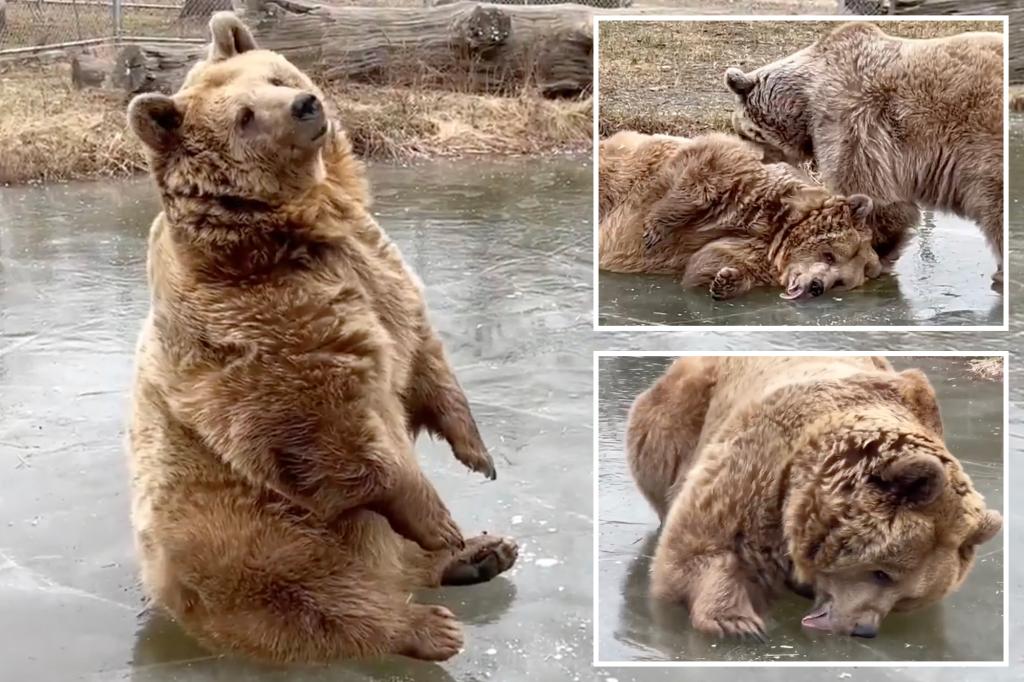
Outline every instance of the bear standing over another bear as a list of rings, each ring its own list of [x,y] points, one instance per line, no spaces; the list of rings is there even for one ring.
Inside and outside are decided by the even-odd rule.
[[[792,164],[814,158],[825,185],[841,194],[862,193],[901,212],[900,202],[915,204],[920,208],[947,211],[977,223],[999,262],[994,280],[1002,281],[1004,206],[1003,134],[1005,113],[1003,35],[979,32],[932,39],[908,39],[889,36],[872,23],[847,23],[809,47],[748,73],[733,67],[726,72],[726,82],[740,102],[733,116],[734,129],[743,137],[781,151]],[[903,239],[901,234],[892,234],[893,247]],[[879,250],[887,256],[884,242]]]
[[[179,93],[139,95],[130,105],[127,121],[144,144],[164,208],[151,227],[148,264],[152,306],[139,339],[129,442],[134,526],[144,585],[149,596],[207,646],[271,661],[317,661],[393,654],[443,661],[463,647],[460,625],[448,609],[411,600],[417,588],[484,582],[513,566],[518,550],[513,540],[485,534],[466,539],[416,460],[413,440],[424,429],[445,439],[464,465],[493,479],[494,467],[440,341],[429,323],[421,288],[394,245],[370,216],[368,186],[346,138],[325,113],[322,94],[305,75],[278,54],[258,49],[248,30],[229,12],[212,17],[210,56],[192,69]]]

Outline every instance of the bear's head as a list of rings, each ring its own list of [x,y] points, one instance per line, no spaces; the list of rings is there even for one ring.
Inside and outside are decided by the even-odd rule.
[[[210,21],[212,40],[207,57],[190,70],[180,90],[172,96],[154,93],[137,96],[128,107],[128,124],[146,148],[152,173],[164,196],[224,201],[236,207],[278,205],[323,179],[324,173],[322,150],[332,131],[324,109],[322,94],[306,75],[276,52],[258,49],[251,34],[233,13],[219,11]]]
[[[814,106],[815,90],[819,76],[836,67],[837,62],[859,59],[865,44],[885,35],[879,27],[868,22],[848,22],[840,25],[811,45],[788,56],[749,72],[733,67],[725,72],[725,84],[736,96],[737,104],[732,117],[733,130],[741,137],[764,146],[791,164],[797,164],[814,158],[815,150],[814,133],[815,116],[826,117],[835,114]],[[844,82],[843,88],[855,87]]]
[[[823,189],[812,188],[799,191],[784,200],[781,238],[770,253],[784,291],[782,298],[793,299],[818,296],[831,289],[852,289],[881,274],[882,265],[873,246],[873,233],[868,224],[873,208],[873,201],[865,195],[838,196],[829,194]]]
[[[813,453],[812,464],[796,475],[784,516],[795,581],[814,590],[816,605],[802,620],[804,627],[863,637],[875,637],[883,618],[892,611],[909,611],[935,603],[959,587],[971,570],[978,546],[998,535],[1003,523],[1000,513],[987,508],[959,463],[944,446],[934,392],[921,372],[912,370],[882,378],[872,373],[863,387],[877,397],[875,406],[849,409],[845,414],[825,416],[807,432],[810,438],[797,446]],[[904,411],[877,403],[881,395],[898,395],[909,409]]]
[[[810,114],[808,106],[808,90],[810,83],[807,72],[810,68],[809,55],[806,49],[783,60],[748,73],[734,67],[727,70],[725,76],[726,85],[736,95],[737,105],[732,116],[732,126],[739,137],[766,147],[766,158],[774,157],[795,165],[813,158],[813,143],[810,130]]]

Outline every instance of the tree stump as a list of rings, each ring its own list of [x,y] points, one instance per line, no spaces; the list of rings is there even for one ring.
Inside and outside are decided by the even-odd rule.
[[[71,74],[72,84],[77,90],[89,87],[101,87],[107,84],[114,70],[114,61],[97,57],[87,53],[83,52],[71,57]]]

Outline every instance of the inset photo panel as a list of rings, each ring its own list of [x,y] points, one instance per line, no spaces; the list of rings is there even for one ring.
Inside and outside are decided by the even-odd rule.
[[[915,666],[996,666],[1008,663],[1006,538],[1010,536],[1007,500],[1007,353],[892,353],[885,355],[759,353],[714,355],[595,353],[595,664],[602,666]]]
[[[1003,286],[1007,235],[1008,54],[1006,17],[915,17],[855,19],[832,17],[657,17],[595,18],[594,196],[595,328],[616,330],[678,327],[775,329],[826,326],[862,329],[1007,330],[1008,302]]]

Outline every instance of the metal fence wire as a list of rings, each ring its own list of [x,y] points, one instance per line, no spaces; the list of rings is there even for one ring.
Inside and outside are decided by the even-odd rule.
[[[838,14],[868,16],[875,15],[898,14],[917,8],[924,4],[927,0],[837,0]]]
[[[205,38],[206,24],[212,12],[232,7],[229,0],[0,0],[0,53],[29,53],[36,49],[66,47],[72,45],[88,45],[123,36],[183,38]]]

